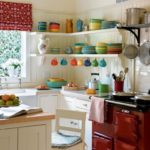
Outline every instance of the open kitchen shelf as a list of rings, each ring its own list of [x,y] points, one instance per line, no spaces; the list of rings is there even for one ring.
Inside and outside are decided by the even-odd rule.
[[[51,57],[95,57],[93,58],[104,57],[102,58],[106,57],[108,58],[111,57],[109,58],[117,57],[120,55],[118,54],[42,54],[44,55],[40,54],[32,54],[29,56],[34,57],[42,56],[46,57],[44,56]]]
[[[143,28],[149,28],[150,27],[150,23],[148,24],[139,24],[135,25],[121,26],[116,27],[119,29],[124,29],[129,31],[134,35],[136,39],[138,44],[140,45],[140,29]]]
[[[112,32],[117,31],[117,28],[112,28],[110,29],[104,29],[89,31],[84,31],[80,32],[68,33],[54,32],[32,32],[29,34],[34,35],[38,35],[42,34],[52,36],[72,36],[85,35],[99,33]]]

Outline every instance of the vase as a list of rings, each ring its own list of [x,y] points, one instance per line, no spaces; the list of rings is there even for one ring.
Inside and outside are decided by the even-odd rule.
[[[44,35],[42,35],[39,40],[38,49],[39,53],[42,54],[46,54],[49,46],[49,38],[48,38]]]

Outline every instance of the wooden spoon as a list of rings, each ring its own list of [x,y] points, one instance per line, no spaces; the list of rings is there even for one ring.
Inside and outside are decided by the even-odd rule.
[[[125,78],[126,73],[127,74],[129,69],[128,68],[127,66],[124,70],[124,80]]]

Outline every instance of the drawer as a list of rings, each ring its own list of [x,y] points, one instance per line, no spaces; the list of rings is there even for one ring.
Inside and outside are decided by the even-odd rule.
[[[91,102],[77,99],[75,99],[74,104],[75,102],[76,109],[82,111],[89,112],[90,108]]]
[[[99,136],[95,135],[92,137],[92,149],[95,150],[112,150],[113,148],[113,144],[112,140]]]
[[[63,126],[71,127],[75,128],[79,128],[80,124],[80,121],[78,120],[71,119],[67,119],[63,118],[65,119],[60,119],[60,124]]]

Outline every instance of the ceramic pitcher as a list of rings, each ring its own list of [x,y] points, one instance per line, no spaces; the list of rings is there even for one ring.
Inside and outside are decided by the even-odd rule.
[[[47,52],[49,45],[49,39],[46,35],[42,35],[39,40],[38,49],[39,53],[41,54],[45,54]]]

